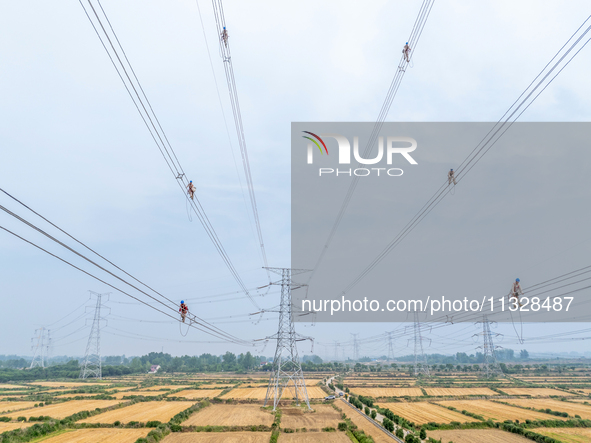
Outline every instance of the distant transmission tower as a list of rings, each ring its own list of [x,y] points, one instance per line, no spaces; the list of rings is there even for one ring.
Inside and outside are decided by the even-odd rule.
[[[351,333],[352,336],[353,334],[353,341],[354,359],[355,361],[359,361],[359,345],[357,339],[357,335],[358,337],[359,333],[355,334]]]
[[[482,323],[482,332],[474,335],[475,336],[482,335],[483,339],[483,345],[476,348],[478,349],[482,349],[484,357],[484,361],[481,374],[484,378],[493,378],[503,374],[496,359],[495,350],[498,348],[494,346],[493,339],[493,335],[490,329],[490,323],[486,315],[484,314],[482,322],[477,322],[477,323]],[[494,334],[497,336],[500,334]]]
[[[296,345],[297,341],[306,340],[312,338],[302,336],[296,333],[294,329],[291,291],[303,285],[292,283],[292,276],[310,271],[300,269],[280,268],[265,268],[281,276],[281,280],[272,284],[281,285],[281,298],[279,314],[279,325],[277,334],[267,338],[274,338],[278,341],[273,364],[273,372],[270,377],[264,405],[266,406],[269,400],[273,398],[273,410],[276,409],[285,389],[287,389],[292,381],[297,405],[302,399],[310,410],[309,399]]]
[[[38,367],[45,368],[45,361],[48,355],[51,342],[50,335],[50,331],[44,327],[42,327],[35,330],[35,337],[31,338],[32,344],[31,348],[34,352],[33,357],[30,368]]]
[[[336,341],[334,341],[334,361],[337,362],[338,360],[338,349],[339,343]]]
[[[393,340],[392,336],[393,332],[386,332],[387,336],[388,348],[388,353],[387,358],[388,362],[391,362],[393,360],[394,356],[393,344]]]
[[[414,375],[418,377],[421,373],[426,376],[430,376],[430,373],[425,354],[423,348],[423,338],[421,334],[421,327],[418,315],[418,311],[414,311]]]
[[[108,296],[108,294],[101,294],[90,291],[89,292],[97,298],[92,325],[87,344],[84,361],[80,373],[80,378],[85,379],[92,376],[96,377],[98,379],[102,379],[102,368],[100,348],[101,311],[102,306],[102,298],[104,295]]]

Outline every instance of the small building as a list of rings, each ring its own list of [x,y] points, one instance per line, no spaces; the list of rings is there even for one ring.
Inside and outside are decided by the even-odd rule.
[[[156,372],[161,368],[160,365],[152,365],[149,372],[147,373],[152,374],[158,373]]]

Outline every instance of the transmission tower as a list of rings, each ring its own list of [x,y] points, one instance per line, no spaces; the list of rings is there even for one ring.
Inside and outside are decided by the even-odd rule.
[[[393,340],[392,336],[393,332],[386,332],[387,336],[388,348],[388,353],[387,358],[388,362],[391,362],[393,360],[394,356],[393,344]]]
[[[110,294],[101,294],[90,291],[89,292],[97,298],[92,325],[87,344],[84,361],[80,373],[80,378],[85,379],[92,376],[96,377],[98,379],[102,379],[102,368],[100,347],[101,312],[101,308],[103,308],[102,301],[102,296],[107,296]]]
[[[338,360],[338,351],[339,343],[336,341],[334,341],[334,361],[337,362]]]
[[[281,285],[281,298],[279,314],[279,325],[277,334],[267,338],[274,338],[278,341],[273,363],[273,372],[270,377],[264,405],[266,406],[269,400],[273,399],[273,410],[275,410],[285,390],[292,382],[297,405],[302,399],[310,410],[309,399],[296,345],[298,341],[312,339],[296,333],[293,321],[291,290],[304,286],[292,282],[292,276],[310,271],[300,269],[280,268],[265,268],[281,276],[281,280],[270,284]]]
[[[353,341],[354,359],[355,361],[359,361],[359,347],[357,339],[358,333],[355,334],[351,333],[352,336],[353,334]]]
[[[496,359],[495,350],[499,347],[495,347],[493,341],[493,335],[490,328],[491,323],[484,314],[482,322],[478,322],[476,323],[482,323],[482,332],[474,335],[475,336],[481,335],[483,338],[483,345],[476,348],[478,349],[482,349],[484,360],[481,375],[486,378],[493,378],[503,374]],[[501,334],[495,334],[496,337]]]
[[[31,339],[32,343],[31,349],[34,351],[33,358],[31,363],[30,368],[38,367],[45,368],[45,361],[48,356],[50,344],[51,344],[50,331],[44,327],[42,327],[35,330],[35,336]]]
[[[417,376],[421,375],[430,376],[430,373],[425,354],[423,348],[423,338],[421,334],[421,327],[418,315],[418,311],[414,311],[414,375]]]

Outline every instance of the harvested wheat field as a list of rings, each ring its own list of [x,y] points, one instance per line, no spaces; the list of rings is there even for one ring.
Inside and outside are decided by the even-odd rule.
[[[502,388],[501,386],[500,390],[510,395],[518,395],[541,396],[573,396],[574,394],[558,390],[547,388]]]
[[[29,386],[37,386],[57,388],[68,388],[66,389],[88,386],[109,386],[113,383],[97,383],[75,382],[34,382]]]
[[[188,432],[186,433],[172,433],[163,440],[163,443],[191,443],[195,442],[200,443],[266,443],[270,442],[271,432],[200,432],[192,433]]]
[[[281,428],[299,429],[301,428],[314,429],[320,429],[326,427],[337,427],[339,421],[342,421],[341,414],[331,406],[322,405],[313,405],[314,412],[308,412],[305,408],[291,407],[282,407]]]
[[[320,442],[325,443],[350,443],[351,441],[345,432],[301,432],[299,433],[287,433],[281,434],[279,441],[282,443],[316,443]]]
[[[496,443],[524,443],[532,441],[512,433],[496,430],[488,430],[442,430],[428,431],[427,436],[437,440],[441,439],[442,443],[447,443],[453,441],[453,443],[473,443],[477,442]]]
[[[354,387],[350,389],[354,394],[359,395],[372,397],[376,398],[383,397],[398,397],[409,396],[416,397],[424,395],[420,388],[374,388],[358,387]]]
[[[146,428],[142,429],[110,429],[83,429],[66,432],[47,439],[42,440],[45,443],[85,443],[89,442],[98,443],[134,443],[137,439],[145,437],[151,429]]]
[[[144,422],[151,421],[155,421],[168,422],[172,417],[188,408],[194,404],[194,402],[174,402],[164,401],[152,402],[145,402],[137,403],[133,405],[121,408],[80,420],[80,422],[89,423],[102,423],[109,424],[118,421],[125,423],[132,421]]]
[[[204,384],[199,386],[199,389],[219,389],[221,390],[234,387],[234,385],[224,384]]]
[[[5,433],[3,432],[11,431],[17,429],[24,428],[34,425],[31,423],[22,422],[16,423],[4,422],[0,422],[0,434]]]
[[[107,408],[118,404],[121,402],[117,400],[72,400],[67,402],[58,403],[36,408],[27,409],[19,412],[19,416],[29,417],[48,416],[57,419],[61,419],[82,411],[92,411],[97,408]]]
[[[441,423],[449,423],[453,421],[460,422],[475,422],[480,421],[464,415],[459,412],[452,411],[440,406],[425,402],[416,402],[414,403],[388,403],[380,404],[381,407],[390,409],[395,414],[401,416],[410,421],[420,425],[430,422]]]
[[[547,436],[548,436],[565,443],[587,443],[591,441],[591,428],[536,428],[531,431]]]
[[[15,401],[11,402],[0,402],[0,414],[18,410],[22,409],[33,408],[36,402],[24,401]]]
[[[124,391],[115,393],[107,394],[118,399],[123,399],[124,397],[139,396],[152,397],[156,397],[162,395],[166,396],[170,392],[166,391],[158,392],[160,391]]]
[[[509,403],[525,407],[531,407],[537,409],[546,409],[548,408],[554,411],[566,412],[573,417],[577,415],[584,419],[591,419],[591,407],[587,405],[567,402],[551,399],[507,399],[506,401]]]
[[[7,384],[0,384],[0,390],[9,389],[26,389],[30,387],[28,386],[19,385]]]
[[[144,390],[149,391],[172,390],[184,389],[194,387],[191,385],[158,385],[156,386],[146,387],[142,389]]]
[[[359,413],[354,411],[346,406],[342,405],[343,412],[346,414],[359,429],[364,431],[365,434],[371,436],[375,443],[391,443],[394,441],[387,434],[370,422]]]
[[[274,420],[274,415],[268,410],[263,410],[260,405],[256,404],[231,405],[225,404],[217,404],[205,408],[194,414],[182,424],[185,426],[242,426],[259,425],[271,426]]]
[[[260,400],[265,399],[267,388],[236,388],[220,397],[221,399],[258,399]],[[320,387],[314,386],[307,386],[308,397],[312,399],[315,398],[323,398],[328,395]],[[286,399],[290,399],[296,397],[292,387],[284,391],[283,398]]]
[[[483,416],[486,419],[490,419],[498,421],[512,420],[513,421],[517,419],[521,421],[528,419],[533,420],[556,419],[557,417],[543,413],[497,403],[486,400],[459,400],[455,401],[440,401],[436,403],[446,406],[454,407],[460,411],[465,410],[469,412]]]
[[[471,396],[469,395],[478,396],[489,396],[500,395],[486,387],[478,388],[425,388],[427,395],[434,396]]]
[[[221,389],[203,389],[201,390],[184,390],[177,393],[171,394],[171,397],[179,397],[189,399],[193,399],[212,398],[216,397],[224,391]]]

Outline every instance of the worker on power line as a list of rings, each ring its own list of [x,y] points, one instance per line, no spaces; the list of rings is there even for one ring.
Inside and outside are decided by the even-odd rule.
[[[194,194],[196,190],[195,186],[193,184],[191,180],[187,186],[188,192],[188,193],[191,199],[193,200],[194,198]]]
[[[520,307],[522,306],[521,302],[519,300],[519,296],[524,294],[523,293],[523,292],[520,285],[520,279],[516,278],[515,282],[513,283],[509,297],[509,299],[515,298]]]
[[[448,174],[448,184],[451,185],[453,181],[454,186],[455,185],[457,184],[454,171],[455,170],[451,169],[450,170]]]
[[[411,49],[408,42],[406,42],[406,43],[402,51],[402,52],[407,63],[410,62],[410,53]]]
[[[223,27],[223,30],[221,34],[221,38],[224,43],[224,44],[227,48],[228,38],[228,33],[226,27]]]
[[[188,307],[185,303],[184,300],[181,300],[181,304],[179,310],[179,311],[181,314],[182,321],[184,324],[188,311]]]

